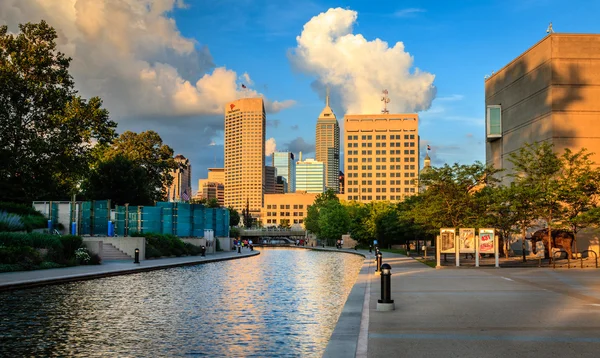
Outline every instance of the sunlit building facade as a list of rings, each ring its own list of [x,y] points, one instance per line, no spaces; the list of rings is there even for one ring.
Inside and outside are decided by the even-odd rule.
[[[176,169],[171,171],[171,175],[173,179],[172,184],[166,188],[167,194],[167,200],[171,202],[177,202],[188,201],[192,198],[191,177],[191,165],[188,159],[180,154],[174,157],[174,159],[178,166]]]
[[[291,226],[298,225],[304,228],[304,221],[306,218],[308,207],[314,203],[315,199],[318,194],[314,193],[307,193],[300,190],[295,193],[277,194],[268,194],[264,196],[265,205],[261,213],[261,219],[264,226],[280,226],[286,222]]]
[[[319,115],[316,126],[316,140],[315,148],[316,152],[315,159],[323,163],[325,171],[325,184],[327,189],[333,189],[337,194],[339,190],[340,148],[340,131],[339,124],[334,113],[329,105],[329,95],[326,96],[326,106]]]
[[[293,153],[289,152],[273,152],[273,164],[277,169],[277,175],[285,179],[287,184],[287,188],[286,192],[293,193],[296,189],[296,184],[295,180],[296,174],[296,163],[295,158]]]
[[[408,196],[416,195],[418,191],[419,153],[418,114],[376,114],[374,115],[346,115],[344,121],[344,141],[345,197],[350,201],[368,202],[375,201],[387,201],[396,202],[404,200]]]
[[[232,207],[240,213],[245,208],[248,201],[250,212],[253,216],[258,217],[262,208],[265,183],[265,131],[266,115],[262,98],[244,98],[226,104],[225,109],[225,203],[225,207]]]
[[[324,163],[309,158],[303,161],[298,161],[296,164],[296,191],[304,191],[310,193],[323,193],[325,190],[325,168]]]

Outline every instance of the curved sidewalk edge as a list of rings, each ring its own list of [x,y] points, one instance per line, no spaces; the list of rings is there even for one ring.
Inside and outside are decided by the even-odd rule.
[[[191,256],[175,258],[168,258],[152,260],[145,260],[138,264],[131,263],[130,261],[108,261],[100,265],[80,266],[43,270],[27,271],[0,273],[0,291],[6,291],[58,284],[76,281],[81,281],[113,276],[130,274],[179,267],[196,265],[214,262],[231,260],[255,256],[260,254],[260,251],[250,251],[240,254],[232,252],[215,253],[211,257]]]
[[[325,351],[323,357],[331,358],[344,357],[355,357],[361,330],[361,323],[365,298],[368,297],[368,289],[372,274],[371,266],[374,258],[374,255],[364,251],[357,252],[364,256],[365,260],[354,285],[349,294],[346,302]]]

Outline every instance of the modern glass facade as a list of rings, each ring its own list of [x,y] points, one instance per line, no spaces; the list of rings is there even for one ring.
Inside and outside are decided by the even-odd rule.
[[[338,177],[340,166],[340,130],[338,122],[335,115],[329,105],[329,96],[327,96],[325,107],[318,118],[316,128],[316,160],[324,163],[325,169],[325,180],[327,189],[333,189],[337,194],[339,191],[339,181]]]
[[[293,153],[289,152],[274,152],[273,155],[273,164],[277,169],[277,176],[281,176],[287,183],[287,192],[292,193],[296,191],[296,162]]]
[[[308,193],[323,193],[325,190],[325,167],[323,162],[316,161],[312,159],[306,159],[305,161],[297,162],[296,169],[296,191],[305,191]]]

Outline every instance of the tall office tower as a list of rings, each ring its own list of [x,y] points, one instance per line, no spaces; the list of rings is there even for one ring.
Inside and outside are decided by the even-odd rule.
[[[241,213],[248,201],[250,213],[255,217],[259,217],[262,206],[265,181],[265,129],[266,115],[262,98],[245,98],[228,103],[225,108],[225,203],[226,207],[232,207]]]
[[[329,93],[327,93],[325,107],[319,116],[316,127],[316,160],[324,163],[326,175],[326,189],[333,189],[337,194],[339,191],[339,171],[340,165],[339,161],[340,155],[340,131],[338,122],[335,115],[329,105]]]
[[[293,153],[289,152],[273,152],[273,166],[277,168],[277,175],[283,177],[286,181],[288,186],[286,192],[290,193],[295,192],[296,188],[296,183],[295,179],[296,175],[296,162]]]
[[[325,190],[325,168],[324,163],[311,159],[305,159],[307,160],[297,162],[296,171],[296,192],[304,191],[308,193],[323,193]]]
[[[385,113],[373,115],[346,115],[344,127],[345,175],[345,189],[347,199],[362,202],[377,200],[397,202],[417,193],[418,176],[419,166],[418,162],[419,154],[418,114],[391,114]]]
[[[207,200],[216,199],[220,206],[224,206],[224,185],[220,183],[216,182],[204,182],[200,194],[200,199],[205,199]]]
[[[282,194],[287,193],[288,185],[286,179],[281,176],[277,176],[276,190],[276,194]]]
[[[265,187],[264,194],[274,194],[278,192],[276,192],[277,176],[277,168],[273,166],[266,166],[265,169]]]
[[[188,160],[183,155],[179,154],[173,158],[178,165],[177,169],[171,171],[171,175],[173,178],[172,184],[166,188],[167,192],[167,200],[171,202],[189,201],[192,196],[191,181],[191,165]]]

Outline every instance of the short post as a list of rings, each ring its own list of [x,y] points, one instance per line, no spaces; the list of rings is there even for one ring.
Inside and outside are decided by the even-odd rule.
[[[139,258],[139,254],[140,252],[139,248],[136,248],[135,251],[134,258],[135,256],[134,263],[135,264],[140,264]]]
[[[52,220],[47,220],[47,228],[49,233],[52,233]]]
[[[391,266],[386,263],[381,266],[381,298],[377,304],[377,311],[390,311],[395,309],[394,302],[391,298]]]
[[[238,253],[241,253],[241,245],[238,244],[238,248],[237,246],[238,250]]]
[[[376,272],[380,272],[381,270],[382,258],[382,254],[381,252],[377,252],[376,263]]]
[[[372,253],[372,245],[369,245],[369,253]]]
[[[441,268],[441,257],[440,253],[441,249],[441,240],[439,234],[436,238],[436,269],[437,269]]]
[[[206,248],[203,244],[201,247],[201,256],[204,257],[205,257],[206,249]]]
[[[77,233],[77,224],[76,222],[72,222],[71,225],[71,235],[76,235]]]

